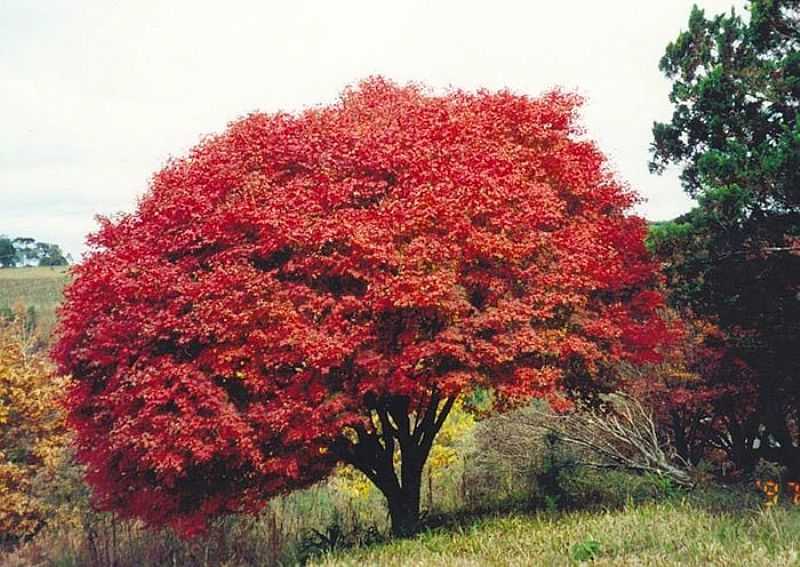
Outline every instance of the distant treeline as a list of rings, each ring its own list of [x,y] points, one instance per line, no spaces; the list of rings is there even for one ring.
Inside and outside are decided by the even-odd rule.
[[[28,237],[19,237],[13,238],[0,235],[0,267],[6,268],[11,267],[40,266],[61,266],[70,264],[69,255],[65,255],[59,246],[55,244],[40,242]]]

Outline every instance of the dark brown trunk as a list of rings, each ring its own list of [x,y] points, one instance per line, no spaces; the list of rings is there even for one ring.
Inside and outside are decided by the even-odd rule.
[[[683,420],[677,412],[673,411],[671,414],[673,440],[677,453],[684,461],[688,462],[690,458],[690,448],[687,438],[685,425]]]
[[[392,477],[385,482],[381,483],[387,489],[381,489],[386,498],[390,516],[392,533],[396,537],[408,537],[416,533],[419,524],[421,496],[422,473],[430,448],[428,444],[417,444],[410,438],[400,443],[400,472],[399,479],[392,470]]]
[[[744,427],[738,421],[732,414],[728,419],[728,430],[731,440],[729,455],[736,468],[743,470],[748,473],[752,471],[754,461],[753,457],[754,453],[752,446],[752,439],[749,439]]]
[[[425,410],[415,412],[413,427],[410,419],[408,400],[395,398],[376,403],[373,409],[375,417],[380,424],[380,429],[369,430],[360,426],[354,428],[357,438],[356,442],[344,440],[334,448],[340,458],[359,469],[379,488],[386,498],[390,517],[392,534],[396,537],[408,537],[414,534],[419,527],[422,472],[431,449],[434,438],[441,428],[455,401],[454,397],[443,399],[434,392]],[[400,470],[398,475],[394,465],[395,448],[399,448]]]
[[[403,474],[403,484],[396,490],[386,495],[391,522],[391,528],[393,536],[402,538],[411,536],[417,531],[420,515],[421,469],[418,474]]]

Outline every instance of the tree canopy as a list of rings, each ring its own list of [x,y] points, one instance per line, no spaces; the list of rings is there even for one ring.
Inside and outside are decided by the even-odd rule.
[[[799,417],[800,391],[797,338],[800,333],[800,89],[800,3],[796,0],[751,0],[749,21],[733,12],[709,18],[697,7],[692,12],[687,29],[668,46],[660,68],[674,82],[670,97],[675,109],[670,123],[655,123],[652,168],[659,172],[672,163],[681,166],[684,189],[697,198],[699,206],[686,215],[653,229],[653,246],[663,259],[675,302],[718,322],[729,336],[730,345],[759,377],[757,418],[735,425],[747,429],[747,437],[761,439],[761,452],[775,458],[773,449],[780,448],[778,459],[800,470],[791,423]]]
[[[6,237],[0,236],[0,267],[13,267],[16,262],[16,251],[11,240]]]
[[[42,242],[38,242],[34,239],[29,237],[18,237],[13,239],[0,235],[0,267],[35,266],[65,266],[69,264],[69,260],[58,245]]]
[[[663,299],[654,289],[657,269],[644,246],[646,223],[628,212],[636,197],[616,182],[597,147],[583,138],[575,120],[579,98],[555,91],[537,100],[504,92],[432,94],[421,88],[372,79],[344,92],[338,103],[298,114],[251,114],[159,171],[135,212],[104,222],[67,290],[54,357],[76,383],[68,398],[70,424],[77,430],[78,450],[101,506],[157,525],[169,523],[188,535],[203,530],[209,518],[228,512],[258,510],[273,495],[310,484],[326,476],[339,461],[355,465],[386,494],[395,533],[406,534],[418,520],[420,472],[436,435],[457,397],[479,389],[490,392],[499,409],[539,396],[562,408],[569,397],[609,388],[615,363],[652,361],[668,326],[655,315]],[[399,472],[393,466],[395,450],[402,456]]]

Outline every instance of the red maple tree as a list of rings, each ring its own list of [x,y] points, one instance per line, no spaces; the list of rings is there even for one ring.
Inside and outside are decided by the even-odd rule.
[[[602,155],[575,124],[579,97],[555,91],[537,100],[507,92],[452,92],[438,97],[418,86],[399,87],[377,77],[346,91],[337,103],[298,114],[250,114],[159,172],[134,213],[103,221],[67,292],[54,357],[77,382],[68,399],[70,422],[77,432],[78,453],[101,506],[155,525],[170,524],[186,535],[203,531],[209,518],[223,513],[259,510],[271,496],[315,483],[340,462],[352,463],[386,495],[395,535],[409,534],[418,522],[421,472],[434,438],[457,397],[478,389],[491,391],[500,409],[537,396],[562,405],[570,395],[603,387],[615,362],[651,360],[666,326],[655,314],[662,297],[652,290],[656,271],[643,245],[646,223],[627,212],[636,198],[609,173]],[[402,456],[399,470],[392,464],[395,450]]]

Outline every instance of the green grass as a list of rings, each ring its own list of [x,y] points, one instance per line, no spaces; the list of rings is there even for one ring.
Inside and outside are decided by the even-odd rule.
[[[319,558],[312,564],[326,567],[367,566],[523,566],[533,565],[552,566],[589,564],[595,566],[759,566],[782,567],[800,564],[800,508],[779,507],[773,510],[763,510],[752,500],[737,501],[736,492],[710,491],[705,493],[657,502],[642,503],[611,511],[580,511],[565,513],[508,514],[474,520],[455,527],[427,532],[413,539],[346,551]]]

